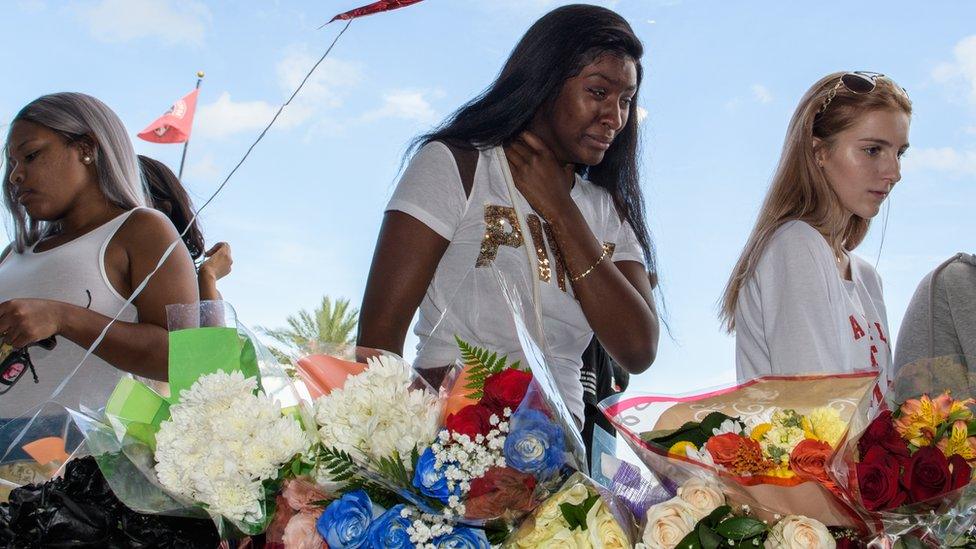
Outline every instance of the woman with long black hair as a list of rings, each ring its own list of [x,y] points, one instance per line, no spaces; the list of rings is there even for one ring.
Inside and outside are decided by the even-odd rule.
[[[610,355],[631,374],[645,371],[654,360],[660,328],[647,272],[656,270],[653,248],[647,228],[637,166],[638,126],[632,114],[642,77],[642,45],[627,22],[614,12],[597,6],[575,5],[555,9],[533,24],[516,46],[495,82],[482,94],[458,110],[436,130],[415,140],[417,149],[388,206],[375,251],[360,316],[359,345],[400,353],[413,311],[421,309],[415,331],[420,339],[418,360],[430,364],[447,364],[454,355],[453,334],[433,330],[446,309],[451,325],[464,326],[498,352],[519,349],[513,333],[503,327],[506,305],[481,302],[477,308],[458,306],[458,288],[470,271],[492,267],[535,288],[553,376],[571,412],[582,421],[581,355],[595,333]]]

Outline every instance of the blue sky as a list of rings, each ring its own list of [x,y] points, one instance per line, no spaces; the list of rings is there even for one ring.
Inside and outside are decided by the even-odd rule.
[[[657,363],[632,386],[656,392],[687,391],[733,379],[733,340],[721,333],[715,305],[752,224],[778,158],[789,117],[802,93],[822,75],[835,70],[873,70],[889,74],[908,90],[916,108],[902,178],[891,197],[887,234],[879,262],[893,334],[920,277],[955,251],[973,251],[976,162],[976,4],[969,2],[838,2],[623,0],[603,3],[627,17],[645,44],[643,178],[674,338],[663,337]],[[234,246],[235,270],[220,288],[247,325],[279,326],[296,309],[314,307],[324,293],[360,301],[384,204],[392,191],[407,143],[490,83],[517,39],[536,18],[562,2],[546,0],[428,0],[401,10],[355,21],[310,83],[202,218],[207,241],[228,240]],[[193,86],[197,69],[206,71],[184,182],[199,202],[209,196],[302,76],[340,30],[340,23],[316,30],[334,14],[364,3],[358,0],[234,2],[155,0],[24,0],[4,3],[0,58],[7,75],[0,86],[0,129],[23,104],[44,93],[72,90],[96,95],[117,111],[133,136]],[[181,147],[135,141],[137,150],[177,166]],[[879,254],[880,221],[857,252],[874,263]]]

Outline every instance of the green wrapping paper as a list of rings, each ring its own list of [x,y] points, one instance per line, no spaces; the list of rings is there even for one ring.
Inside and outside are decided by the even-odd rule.
[[[162,422],[169,417],[169,402],[164,398],[141,382],[131,377],[125,377],[120,380],[110,397],[106,405],[105,412],[107,416],[117,418],[126,429],[126,434],[146,443],[151,448],[155,448],[155,434]]]
[[[199,377],[221,371],[228,373],[239,370],[247,377],[258,377],[258,369],[255,353],[252,345],[241,338],[236,328],[218,327],[205,327],[175,331],[169,333],[169,365],[170,403],[178,402],[181,391],[189,388]]]

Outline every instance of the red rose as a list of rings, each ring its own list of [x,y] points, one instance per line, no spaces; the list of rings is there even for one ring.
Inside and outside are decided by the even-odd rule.
[[[862,502],[868,510],[875,511],[897,507],[905,502],[908,496],[905,492],[900,489],[899,480],[901,469],[900,461],[888,453],[880,446],[875,446],[868,450],[861,462],[856,464],[856,474]]]
[[[493,412],[486,407],[480,404],[474,404],[466,406],[457,412],[448,416],[446,420],[446,426],[449,431],[459,434],[463,434],[468,436],[473,439],[479,434],[486,435],[491,429],[490,418]]]
[[[961,455],[955,454],[947,460],[951,471],[951,477],[949,490],[955,490],[963,487],[969,484],[971,477],[972,469],[968,462]]]
[[[922,502],[947,492],[951,484],[951,475],[949,469],[949,463],[942,451],[932,446],[925,446],[917,450],[912,456],[904,471],[903,482],[909,492],[912,502]]]
[[[822,483],[831,483],[830,479],[825,472],[826,463],[833,451],[830,445],[821,441],[810,439],[805,439],[796,445],[791,453],[789,460],[790,469],[794,471],[800,478],[816,480]]]
[[[526,512],[531,511],[535,505],[532,495],[536,485],[536,479],[532,476],[507,467],[493,467],[487,471],[485,475],[472,481],[465,503],[465,517],[471,519],[488,519],[497,517],[508,511],[515,511]]]
[[[860,455],[865,456],[871,447],[880,446],[886,449],[888,453],[908,458],[910,454],[907,443],[898,433],[894,427],[891,410],[884,410],[870,424],[857,442]]]
[[[509,408],[514,412],[522,401],[525,396],[532,378],[531,373],[509,368],[490,376],[485,380],[481,404],[488,407],[500,415],[505,408]]]

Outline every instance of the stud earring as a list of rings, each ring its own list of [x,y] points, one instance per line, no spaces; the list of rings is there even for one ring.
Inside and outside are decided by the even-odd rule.
[[[86,155],[82,157],[82,162],[86,165],[90,165],[92,162],[92,157],[88,155]]]

